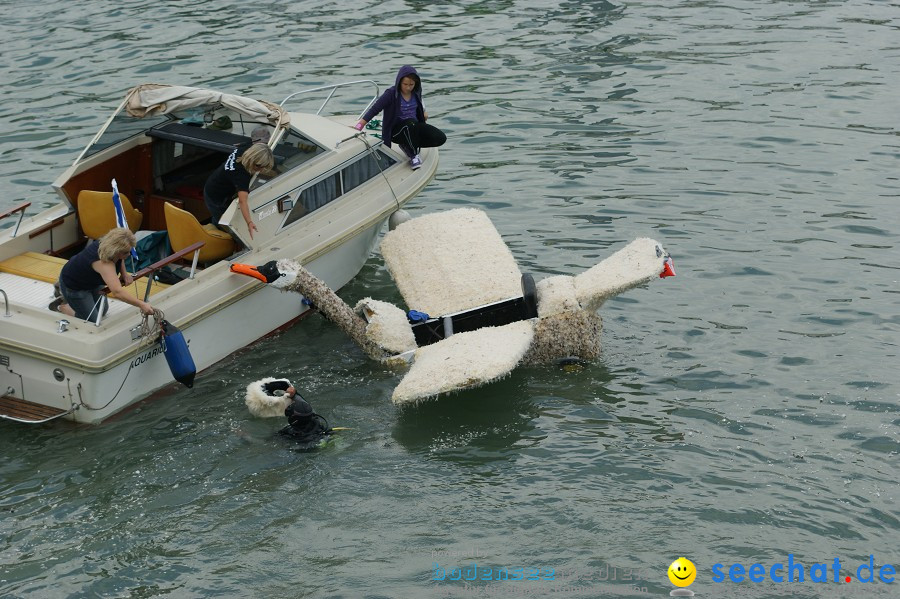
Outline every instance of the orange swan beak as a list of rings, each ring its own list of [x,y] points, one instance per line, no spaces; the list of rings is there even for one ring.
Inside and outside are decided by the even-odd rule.
[[[270,280],[270,272],[271,268],[266,268],[275,263],[268,263],[262,267],[258,267],[250,265],[238,263],[234,263],[230,265],[230,271],[234,273],[241,274],[255,278],[267,284],[278,277],[276,276]]]

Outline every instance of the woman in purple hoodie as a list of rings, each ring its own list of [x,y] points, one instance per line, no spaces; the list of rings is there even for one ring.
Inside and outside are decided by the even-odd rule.
[[[422,164],[418,151],[424,147],[437,147],[445,144],[446,136],[440,129],[426,123],[427,117],[424,107],[421,81],[414,67],[405,64],[398,72],[395,85],[386,90],[355,125],[356,130],[360,130],[377,114],[383,111],[382,128],[382,138],[386,146],[390,147],[392,142],[397,143],[409,157],[411,169],[418,169]]]

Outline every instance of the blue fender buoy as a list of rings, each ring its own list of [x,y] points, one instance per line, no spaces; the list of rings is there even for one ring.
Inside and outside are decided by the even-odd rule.
[[[196,372],[196,368],[187,344],[180,329],[166,320],[162,324],[162,341],[164,354],[172,374],[175,379],[189,388],[192,388]]]

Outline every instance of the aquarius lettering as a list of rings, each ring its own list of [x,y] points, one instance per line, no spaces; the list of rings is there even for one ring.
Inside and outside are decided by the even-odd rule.
[[[135,368],[143,364],[158,355],[158,354],[163,353],[163,349],[161,345],[157,345],[157,346],[138,357],[133,360],[130,366],[131,368]]]

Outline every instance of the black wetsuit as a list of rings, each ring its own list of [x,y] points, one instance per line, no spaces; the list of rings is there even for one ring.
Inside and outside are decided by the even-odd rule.
[[[323,417],[313,412],[310,405],[298,393],[294,394],[294,401],[285,408],[285,415],[288,419],[289,424],[280,430],[280,434],[310,448],[314,447],[331,435],[332,431],[327,422]]]

